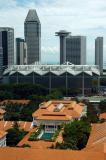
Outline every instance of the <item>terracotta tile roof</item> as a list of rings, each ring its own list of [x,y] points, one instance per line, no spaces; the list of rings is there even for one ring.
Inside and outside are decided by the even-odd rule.
[[[55,159],[60,160],[80,160],[78,159],[85,160],[105,160],[105,154],[96,152],[92,152],[78,151],[59,150],[54,150],[36,149],[14,148],[0,148],[0,160],[36,160],[34,159],[39,160],[57,160]]]
[[[13,127],[14,122],[12,121],[0,121],[0,130],[5,130],[5,131]],[[30,122],[18,121],[17,123],[19,124],[20,128],[25,129],[23,130],[30,131],[32,129],[31,124],[32,126],[32,122]]]
[[[63,115],[65,116],[58,116],[60,115],[56,116],[57,115],[53,116],[40,116],[36,119],[43,120],[60,120],[60,121],[64,120],[68,121],[72,119],[71,115],[70,117]]]
[[[100,115],[100,119],[106,119],[106,112],[101,114]]]
[[[94,124],[92,127],[91,135],[90,135],[86,148],[88,150],[92,150],[99,151],[103,152],[104,150],[104,145],[106,142],[106,121],[105,123],[99,124]]]
[[[1,101],[0,104],[0,105],[4,105],[9,103],[16,104],[24,104],[22,105],[26,104],[26,105],[30,103],[30,100],[3,100],[5,101]]]
[[[4,137],[7,133],[5,131],[1,130],[0,131],[0,139]]]
[[[34,112],[32,116],[35,117],[37,118],[35,119],[45,120],[43,119],[48,120],[71,120],[73,118],[78,118],[80,117],[82,112],[84,108],[85,107],[81,105],[76,103],[75,101],[65,101],[63,100],[59,101],[54,100],[46,102],[45,102],[41,104],[39,109],[38,110]],[[61,108],[58,108],[59,107]]]

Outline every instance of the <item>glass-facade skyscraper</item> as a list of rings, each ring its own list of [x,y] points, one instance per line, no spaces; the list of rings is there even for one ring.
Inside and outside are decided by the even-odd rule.
[[[81,65],[86,65],[86,37],[84,36],[70,36],[66,38],[66,61],[68,61],[72,63],[72,64]]]
[[[3,56],[3,66],[5,67],[9,65],[14,65],[14,29],[13,28],[5,27],[0,27],[0,39],[1,43],[0,44],[0,48],[2,48]]]
[[[103,37],[97,37],[95,40],[95,65],[99,65],[101,74],[103,73]]]
[[[29,10],[28,14],[25,20],[24,27],[25,41],[27,45],[27,64],[32,64],[36,62],[40,62],[41,60],[41,26],[40,21],[36,12],[36,10]]]
[[[25,41],[23,40],[25,39],[20,38],[16,38],[16,65],[23,65],[27,64],[27,46]]]
[[[2,41],[2,33],[0,31],[0,78],[2,76],[3,68],[3,54]]]

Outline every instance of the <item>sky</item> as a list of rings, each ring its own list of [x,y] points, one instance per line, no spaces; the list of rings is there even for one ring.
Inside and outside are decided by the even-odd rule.
[[[24,37],[24,21],[27,15],[29,9],[36,9],[38,15],[41,22],[42,36],[42,62],[47,63],[58,63],[59,61],[59,38],[55,36],[55,32],[61,30],[65,30],[69,31],[73,35],[78,35],[87,36],[87,62],[88,64],[92,64],[94,63],[95,51],[95,38],[99,36],[103,36],[104,38],[104,63],[106,66],[106,11],[106,0],[4,0],[0,0],[0,27],[5,27],[3,26],[12,27],[15,29],[15,38],[18,37]]]

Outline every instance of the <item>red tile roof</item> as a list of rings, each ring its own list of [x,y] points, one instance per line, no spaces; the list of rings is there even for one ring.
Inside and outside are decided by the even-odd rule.
[[[1,130],[0,131],[0,139],[4,137],[4,135],[5,137],[7,133],[5,131]]]
[[[83,160],[105,160],[105,155],[104,153],[94,152],[78,151],[61,150],[54,150],[50,149],[52,150],[39,149],[19,148],[0,148],[0,160],[36,160],[34,159],[39,160],[80,160],[78,159]]]
[[[24,105],[25,104],[26,105],[30,103],[30,100],[3,100],[5,101],[1,101],[0,104],[0,105],[4,105],[9,103],[16,104],[23,104]]]
[[[93,124],[92,127],[91,135],[90,135],[86,148],[88,150],[92,150],[100,152],[103,152],[104,150],[104,145],[106,142],[106,121],[105,123],[97,124]]]
[[[13,127],[14,122],[12,121],[0,121],[0,130],[5,130],[5,131]],[[25,129],[23,130],[30,131],[32,129],[31,124],[32,126],[32,122],[30,122],[18,121],[17,123],[19,124],[20,128]]]
[[[78,118],[80,117],[83,110],[84,106],[81,105],[76,103],[75,101],[68,101],[60,100],[62,101],[51,100],[53,101],[44,102],[37,111],[34,112],[32,116],[35,117],[37,118],[35,119],[46,120],[71,120],[73,118]],[[56,110],[58,105],[61,105],[59,110]]]

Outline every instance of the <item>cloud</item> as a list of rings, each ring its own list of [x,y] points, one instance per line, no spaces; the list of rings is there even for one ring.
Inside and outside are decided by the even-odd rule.
[[[55,32],[61,29],[65,29],[69,31],[74,35],[86,35],[88,40],[87,41],[88,63],[90,60],[90,56],[91,58],[92,54],[94,59],[94,39],[98,36],[104,36],[105,39],[106,37],[106,0],[88,0],[90,1],[84,0],[32,0],[6,0],[4,1],[0,0],[0,24],[2,24],[2,26],[7,26],[14,27],[15,29],[15,37],[24,37],[24,21],[27,14],[29,8],[34,8],[36,9],[42,25],[42,45],[43,50],[42,57],[49,60],[53,59],[57,61],[59,60],[59,41],[58,37],[55,37]],[[106,51],[106,47],[104,47],[104,54]],[[106,55],[104,58],[106,59]]]

